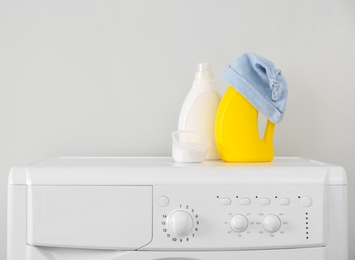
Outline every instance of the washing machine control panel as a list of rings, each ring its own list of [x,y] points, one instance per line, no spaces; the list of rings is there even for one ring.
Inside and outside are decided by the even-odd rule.
[[[182,250],[197,249],[206,250],[221,249],[230,250],[310,247],[326,245],[327,231],[326,186],[248,186],[153,186],[153,237],[151,243],[146,246],[146,250]]]

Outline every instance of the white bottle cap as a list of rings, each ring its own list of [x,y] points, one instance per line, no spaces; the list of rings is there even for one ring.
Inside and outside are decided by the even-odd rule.
[[[195,79],[207,79],[212,80],[213,78],[213,76],[211,64],[207,63],[199,63],[197,66],[197,72],[195,74]]]

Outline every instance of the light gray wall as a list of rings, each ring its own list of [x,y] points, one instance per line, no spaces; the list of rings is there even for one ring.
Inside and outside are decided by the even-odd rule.
[[[0,255],[0,259],[5,259],[6,249],[6,190],[8,170],[13,165],[23,165],[42,158],[59,155],[97,155],[101,156],[170,155],[170,132],[177,128],[177,119],[182,102],[192,84],[196,63],[204,61],[212,63],[221,94],[227,87],[220,73],[235,56],[247,51],[255,52],[271,60],[281,69],[289,84],[289,96],[285,118],[276,128],[275,139],[275,154],[285,156],[303,156],[342,165],[348,171],[349,187],[349,203],[350,245],[355,243],[354,223],[355,219],[354,159],[355,151],[355,72],[355,1],[349,0],[223,0],[219,1],[201,0],[139,0],[102,1],[98,0],[24,1],[0,0],[0,7]],[[355,259],[355,250],[352,246],[349,259]]]

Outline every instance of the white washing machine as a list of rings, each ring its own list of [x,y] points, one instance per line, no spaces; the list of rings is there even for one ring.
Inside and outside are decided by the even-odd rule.
[[[272,163],[239,164],[210,161],[190,164],[174,163],[171,158],[52,158],[24,167],[11,168],[8,187],[8,260],[204,260],[272,260],[276,259],[299,260],[348,260],[347,205],[347,186],[346,173],[342,167],[300,158],[276,158]]]

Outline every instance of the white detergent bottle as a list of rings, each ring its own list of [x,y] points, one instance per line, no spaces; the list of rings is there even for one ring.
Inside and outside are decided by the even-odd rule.
[[[195,131],[209,141],[211,145],[206,155],[205,160],[211,160],[220,159],[216,145],[215,138],[215,122],[216,114],[220,100],[220,96],[217,91],[216,85],[210,64],[206,63],[198,63],[197,70],[192,87],[185,99],[180,112],[178,127],[179,130],[188,131]]]

